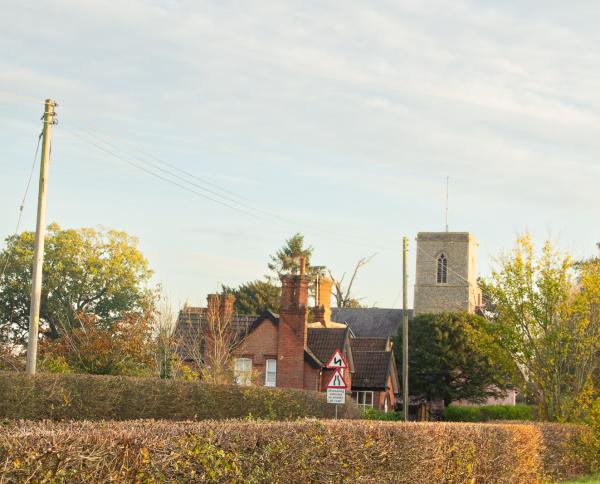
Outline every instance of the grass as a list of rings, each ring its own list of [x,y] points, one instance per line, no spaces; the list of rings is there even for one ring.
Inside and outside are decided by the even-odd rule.
[[[563,481],[563,484],[569,484],[582,483],[593,484],[600,483],[600,472],[595,474],[587,476],[580,477],[579,479],[567,481]]]

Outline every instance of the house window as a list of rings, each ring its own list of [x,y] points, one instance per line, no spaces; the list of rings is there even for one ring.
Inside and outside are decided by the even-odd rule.
[[[252,364],[252,360],[248,358],[235,358],[235,364],[234,371],[235,383],[239,385],[251,385]]]
[[[276,387],[276,359],[267,359],[266,361],[265,382],[265,386]]]
[[[437,260],[437,284],[443,284],[447,283],[448,263],[446,256],[442,253]]]
[[[373,397],[374,391],[356,391],[352,393],[352,397],[355,401],[356,405],[360,408],[364,409],[373,407]]]

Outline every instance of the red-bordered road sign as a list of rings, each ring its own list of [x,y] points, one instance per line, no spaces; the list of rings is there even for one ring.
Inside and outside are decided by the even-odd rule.
[[[338,368],[342,368],[344,369],[348,368],[346,361],[341,352],[339,349],[336,349],[334,353],[327,364],[326,367],[330,369]]]
[[[340,368],[337,368],[329,381],[327,385],[327,388],[342,388],[346,389],[347,385],[341,373]]]

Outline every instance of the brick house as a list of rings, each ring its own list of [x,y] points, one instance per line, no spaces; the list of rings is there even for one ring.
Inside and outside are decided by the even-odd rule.
[[[371,407],[387,411],[394,409],[395,396],[400,392],[397,371],[389,338],[357,338],[347,324],[332,321],[330,303],[332,281],[326,278],[319,278],[315,307],[309,307],[308,302],[309,279],[302,267],[300,275],[282,275],[282,292],[279,313],[266,312],[259,316],[241,316],[233,314],[233,300],[231,296],[208,295],[208,308],[186,308],[180,312],[175,334],[179,339],[188,340],[195,334],[200,333],[206,337],[208,316],[211,307],[217,308],[220,319],[230,321],[231,331],[240,336],[241,342],[234,351],[235,382],[239,384],[254,384],[277,387],[324,391],[333,371],[325,368],[333,353],[339,348],[349,366],[343,375],[348,387],[348,391],[360,407]],[[207,347],[202,347],[201,352],[205,352]]]

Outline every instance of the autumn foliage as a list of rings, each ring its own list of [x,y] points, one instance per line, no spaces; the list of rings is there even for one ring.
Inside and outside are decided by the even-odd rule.
[[[7,482],[43,481],[54,482],[273,482],[404,482],[408,483],[457,482],[533,483],[551,481],[589,471],[589,465],[576,454],[574,444],[580,427],[565,425],[543,425],[373,422],[367,421],[322,421],[270,422],[244,421],[164,422],[141,420],[117,422],[11,422],[0,428],[0,464]]]
[[[154,342],[152,338],[152,323],[150,315],[142,313],[130,313],[125,315],[108,328],[97,323],[97,317],[89,314],[80,314],[77,319],[78,327],[67,332],[57,339],[44,341],[41,347],[42,362],[41,368],[61,372],[60,362],[67,364],[62,370],[82,373],[120,375],[150,375],[154,366]]]

